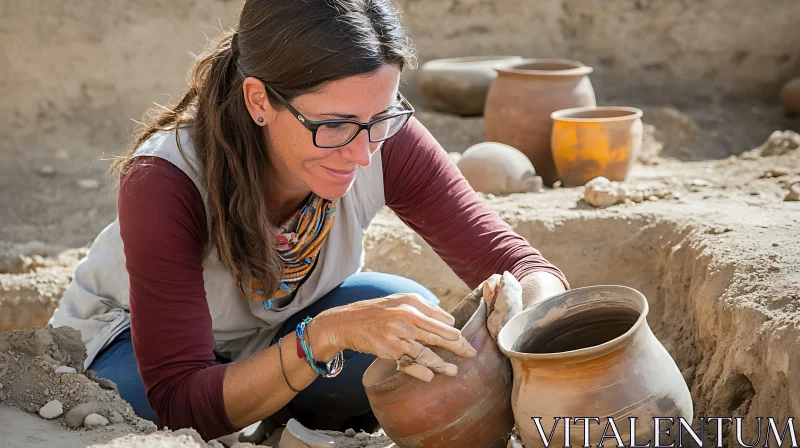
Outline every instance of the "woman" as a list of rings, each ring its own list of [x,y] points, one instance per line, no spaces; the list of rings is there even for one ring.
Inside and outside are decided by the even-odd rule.
[[[301,421],[314,427],[337,429],[370,411],[360,377],[375,357],[397,360],[407,371],[428,381],[433,373],[458,374],[425,346],[437,345],[465,357],[476,355],[432,293],[413,281],[385,274],[360,272],[363,261],[362,234],[384,204],[418,232],[471,288],[490,276],[508,270],[522,282],[528,304],[564,290],[568,286],[562,274],[479,200],[430,134],[412,117],[413,109],[397,90],[402,70],[411,62],[410,44],[387,0],[349,0],[294,2],[279,0],[246,0],[236,32],[227,33],[196,61],[187,93],[174,108],[160,110],[139,135],[132,150],[112,168],[121,175],[117,220],[101,232],[78,269],[51,322],[81,329],[88,354],[86,366],[117,383],[121,394],[139,415],[173,428],[193,426],[206,438],[220,437],[285,409]]]

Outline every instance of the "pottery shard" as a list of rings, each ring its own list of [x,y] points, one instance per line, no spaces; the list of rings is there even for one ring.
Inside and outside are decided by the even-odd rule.
[[[78,372],[75,368],[67,366],[59,366],[55,369],[55,373],[59,374],[68,373],[74,374]]]
[[[333,439],[326,435],[309,429],[305,427],[296,420],[291,418],[282,433],[278,448],[325,448],[334,447],[335,443]]]
[[[53,419],[59,417],[63,412],[63,407],[59,400],[52,400],[44,405],[38,412],[40,416],[46,419]]]
[[[520,284],[513,275],[508,272],[504,272],[503,275],[495,274],[483,283],[483,298],[487,306],[487,327],[492,338],[496,341],[497,336],[504,325],[517,314],[522,311],[522,289]]]
[[[789,193],[785,196],[784,200],[787,201],[800,201],[800,182],[791,185],[789,189]]]
[[[484,142],[472,146],[465,151],[457,165],[462,174],[476,192],[488,194],[503,195],[518,193],[539,192],[543,186],[542,178],[537,176],[533,166],[528,157],[515,148],[501,143],[491,142]]]
[[[626,198],[625,192],[618,182],[614,182],[610,181],[606,178],[601,176],[591,180],[585,186],[584,197],[584,201],[595,207],[602,208],[617,204],[623,202]]]
[[[87,416],[86,417],[83,423],[84,427],[91,428],[103,426],[108,426],[109,422],[106,418],[96,413],[92,413]]]
[[[101,411],[102,407],[101,403],[93,401],[74,406],[68,413],[65,418],[65,423],[69,428],[76,429],[84,425],[84,421],[88,415],[98,413]]]

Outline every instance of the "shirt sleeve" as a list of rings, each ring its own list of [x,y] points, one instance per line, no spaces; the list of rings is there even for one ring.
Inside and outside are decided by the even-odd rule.
[[[522,237],[500,218],[499,214],[484,203],[450,160],[446,152],[419,121],[413,117],[400,133],[385,143],[382,152],[386,204],[410,227],[419,234],[448,265],[470,288],[474,288],[493,274],[508,271],[520,280],[532,272],[541,271],[552,273],[569,289],[568,283],[563,273],[548,261]]]
[[[148,399],[161,425],[173,429],[194,427],[206,440],[235,432],[224,409],[222,384],[226,365],[215,365],[215,342],[212,332],[212,323],[205,292],[202,262],[208,233],[204,205],[196,185],[179,169],[162,158],[138,158],[129,172],[121,178],[118,202],[118,214],[130,284],[131,327],[133,347]]]

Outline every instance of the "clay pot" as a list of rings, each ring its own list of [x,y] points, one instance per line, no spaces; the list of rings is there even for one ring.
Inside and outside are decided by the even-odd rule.
[[[539,191],[543,187],[541,178],[536,175],[534,168],[529,159],[517,149],[501,143],[491,142],[484,142],[472,146],[465,151],[456,165],[475,191],[490,194],[501,195]]]
[[[544,446],[532,417],[540,417],[545,434],[549,434],[557,417],[601,417],[600,430],[595,422],[589,445],[598,446],[608,417],[613,417],[625,444],[630,440],[630,423],[627,417],[637,417],[636,434],[637,444],[645,443],[653,437],[653,417],[675,417],[683,417],[690,422],[693,416],[692,399],[681,373],[669,354],[652,333],[646,321],[648,306],[646,298],[636,290],[622,286],[592,286],[567,291],[536,304],[514,317],[499,333],[498,343],[502,350],[511,360],[514,374],[513,401],[514,416],[524,445],[528,448]],[[555,430],[550,446],[564,446],[564,424],[562,419]],[[583,443],[583,427],[580,423],[578,428],[571,428],[573,439]],[[677,435],[677,427],[672,427],[670,434]],[[668,422],[662,422],[661,428],[669,428]]]
[[[782,104],[786,112],[791,115],[800,114],[800,78],[796,78],[787,82],[783,87],[780,94]]]
[[[514,423],[511,408],[511,369],[509,361],[500,351],[486,328],[487,308],[480,296],[473,292],[452,313],[456,318],[456,327],[462,329],[462,334],[479,353],[472,359],[458,357],[450,352],[436,347],[431,348],[446,361],[458,366],[457,376],[436,375],[429,384],[398,371],[394,362],[378,359],[364,372],[363,381],[372,410],[384,431],[400,448],[439,448],[472,446],[486,448],[503,448]]]
[[[556,59],[529,59],[510,66],[497,69],[499,75],[489,90],[484,113],[486,138],[490,141],[505,143],[522,151],[532,162],[537,174],[543,178],[545,184],[550,185],[559,180],[550,149],[552,124],[550,114],[561,109],[596,105],[595,94],[588,76],[593,69],[575,61]]]
[[[613,181],[625,181],[641,149],[643,138],[642,110],[630,107],[585,107],[556,111],[550,115],[553,121],[551,142],[552,152],[559,177],[563,185],[572,187],[581,186],[593,179],[601,176]]]
[[[419,82],[419,87],[422,94],[434,110],[466,116],[473,116],[482,115],[489,87],[497,76],[494,67],[523,60],[521,56],[478,56],[432,60],[424,64],[420,69]]]

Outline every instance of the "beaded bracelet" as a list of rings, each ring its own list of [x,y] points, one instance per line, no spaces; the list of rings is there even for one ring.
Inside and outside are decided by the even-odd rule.
[[[304,337],[307,329],[307,325],[312,321],[312,318],[308,317],[297,325],[296,330],[296,336],[306,360],[317,375],[326,378],[331,378],[335,377],[342,371],[344,364],[343,352],[338,353],[329,363],[319,362],[314,359],[313,352],[310,342],[310,336],[308,345]],[[298,357],[300,354],[300,350],[298,350]]]

